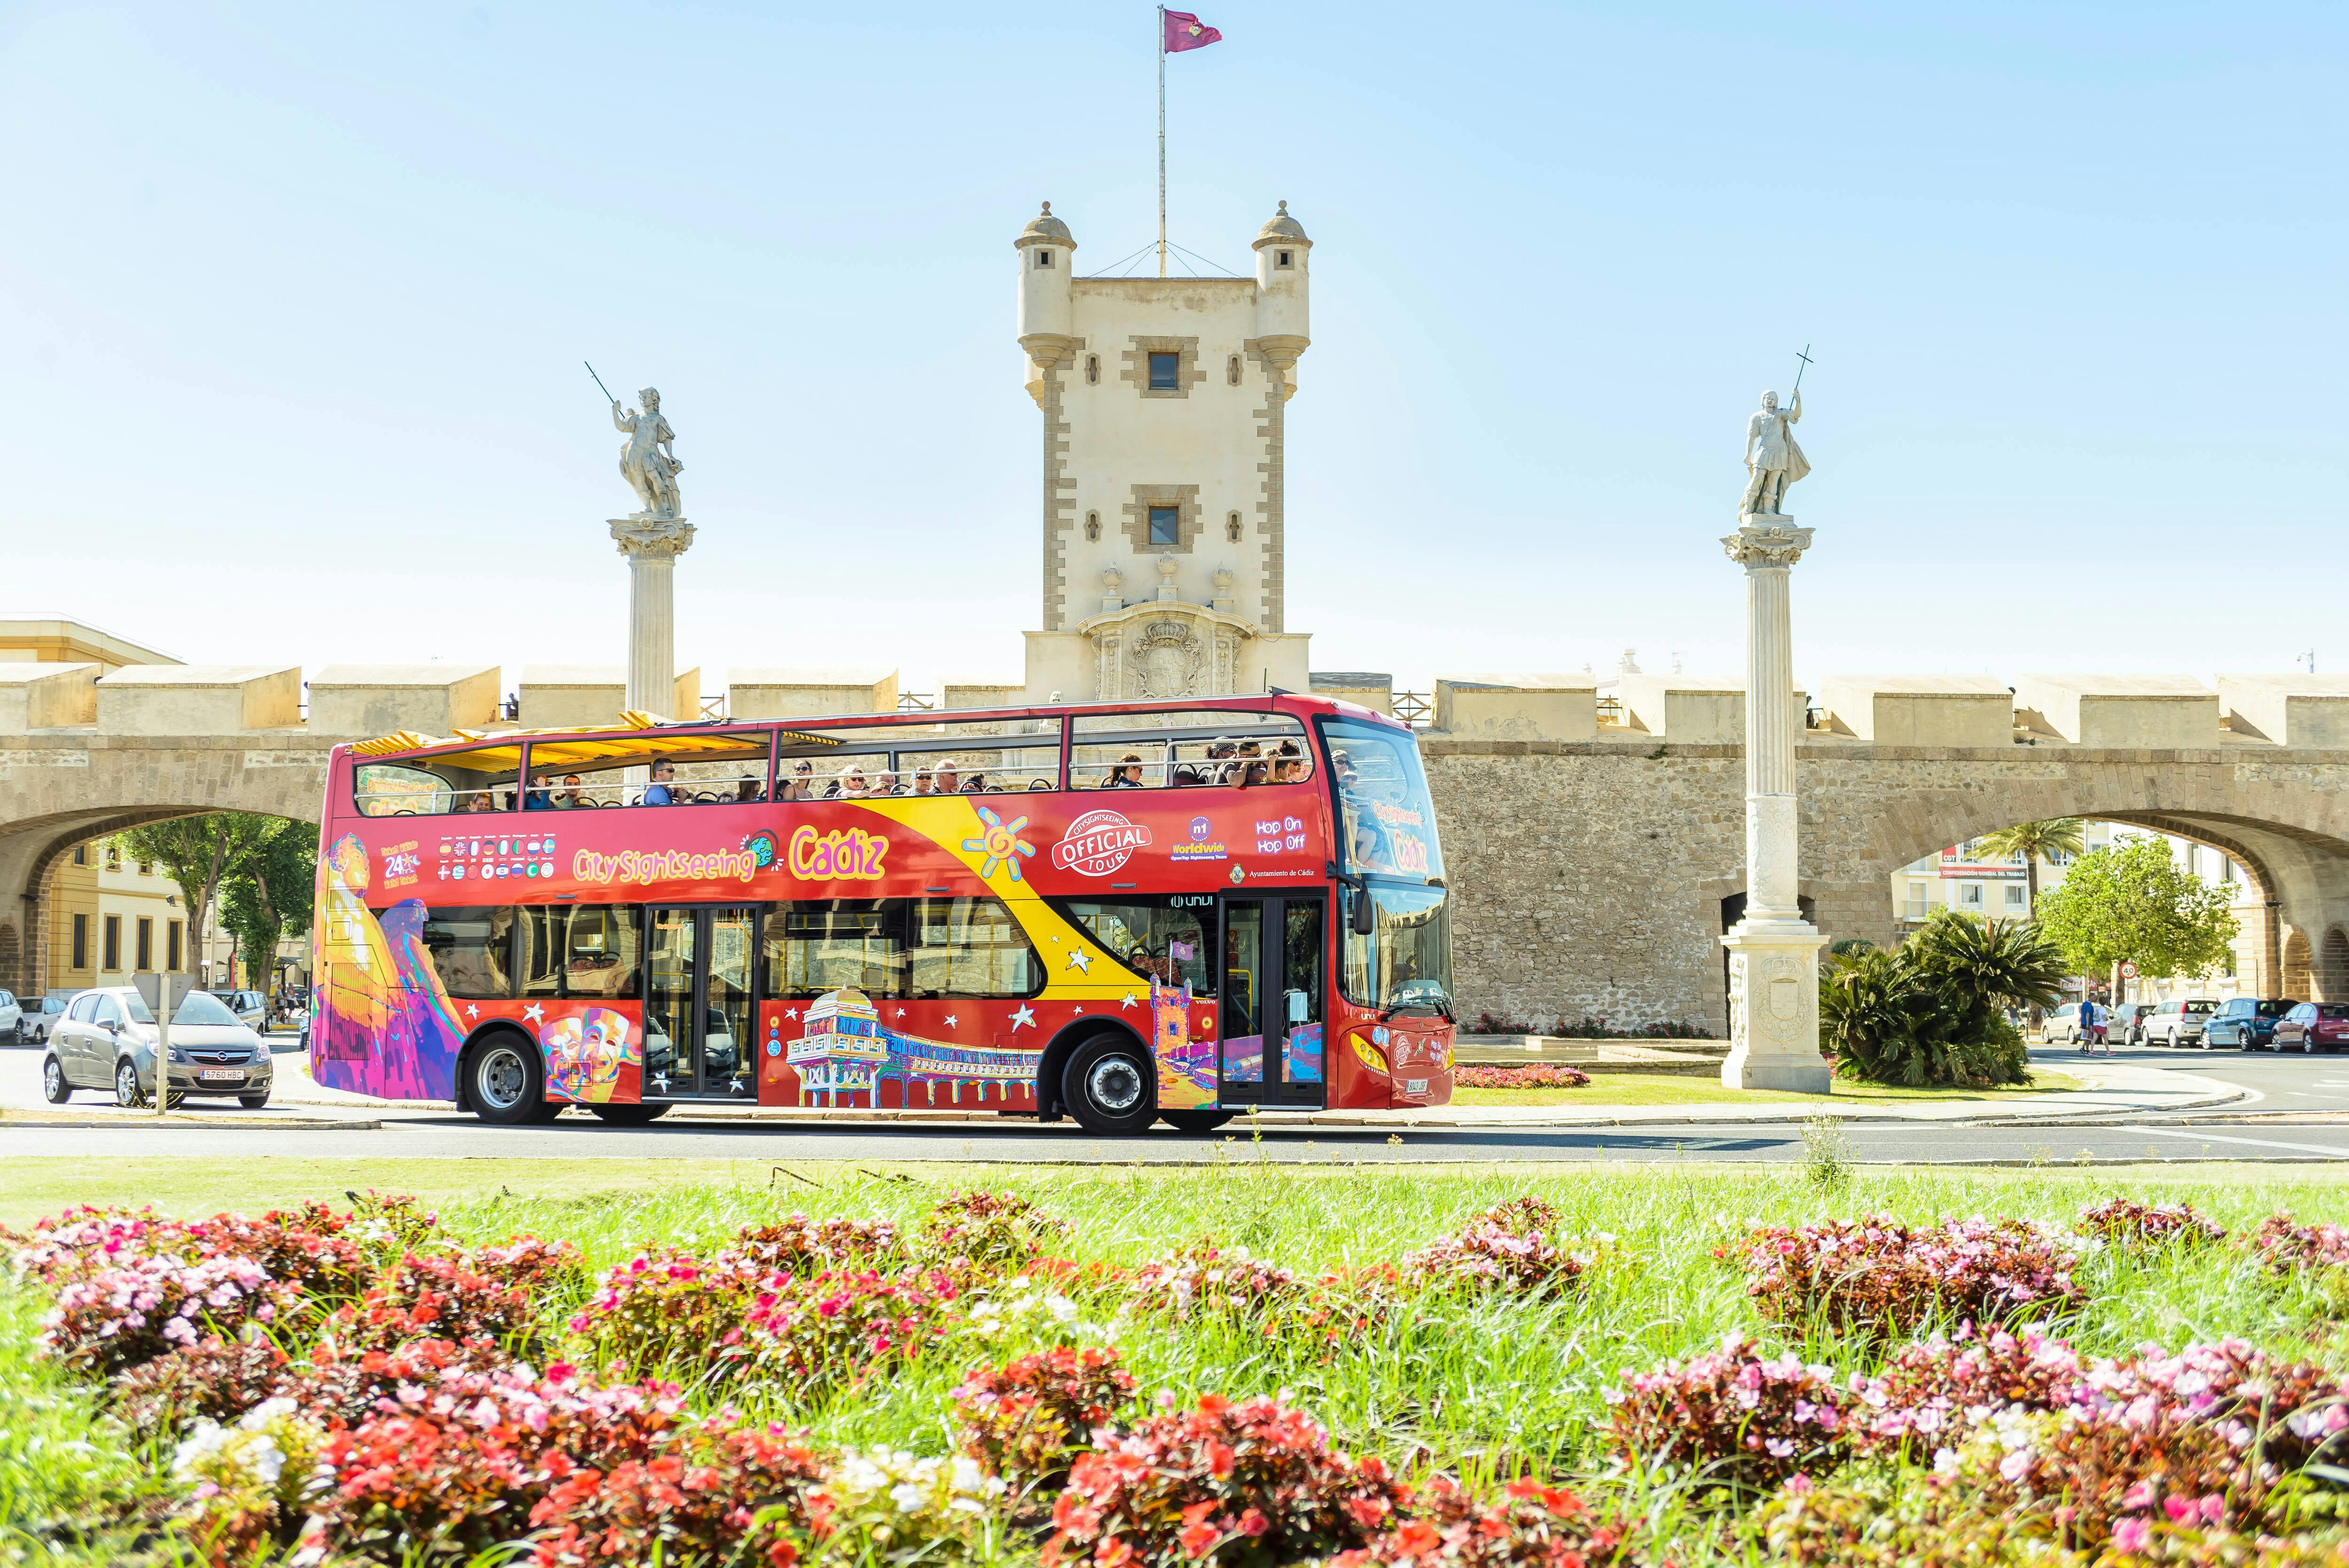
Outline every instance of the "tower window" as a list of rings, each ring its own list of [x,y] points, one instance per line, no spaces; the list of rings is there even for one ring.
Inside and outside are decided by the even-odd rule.
[[[1227,523],[1227,540],[1232,542],[1237,542],[1241,540],[1242,526],[1240,515],[1237,511],[1228,513]]]
[[[1286,250],[1277,251],[1277,259],[1276,265],[1280,268],[1291,268],[1293,253]]]
[[[1227,383],[1235,387],[1241,384],[1241,363],[1239,356],[1234,355],[1227,358]]]
[[[1180,507],[1153,505],[1148,510],[1148,536],[1150,545],[1180,546]]]
[[[1086,358],[1085,376],[1088,384],[1098,384],[1100,377],[1100,362],[1098,355],[1088,355]]]
[[[1039,247],[1036,253],[1038,268],[1051,268],[1054,264],[1053,256],[1054,253],[1048,247]]]
[[[1179,373],[1180,355],[1174,352],[1151,351],[1148,356],[1148,388],[1153,391],[1175,391],[1180,389]]]
[[[1089,542],[1097,542],[1101,535],[1099,515],[1097,511],[1088,511],[1085,525],[1085,536]]]

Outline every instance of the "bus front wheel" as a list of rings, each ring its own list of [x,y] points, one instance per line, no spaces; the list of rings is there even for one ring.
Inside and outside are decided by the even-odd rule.
[[[471,1056],[468,1066],[468,1085],[473,1109],[481,1119],[493,1124],[513,1126],[552,1119],[543,1098],[542,1072],[535,1049],[518,1035],[501,1034],[481,1044]]]
[[[1073,1117],[1086,1131],[1097,1135],[1121,1135],[1140,1132],[1156,1117],[1154,1072],[1136,1044],[1118,1035],[1102,1036],[1076,1048],[1063,1074],[1062,1099]]]

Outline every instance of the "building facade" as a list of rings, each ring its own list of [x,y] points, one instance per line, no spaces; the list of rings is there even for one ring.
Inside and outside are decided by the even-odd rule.
[[[1256,275],[1232,278],[1077,277],[1075,238],[1048,206],[1014,242],[1020,272],[1019,331],[1026,388],[1040,409],[1042,570],[1039,628],[1027,634],[1026,691],[1031,701],[1156,698],[1309,687],[1308,636],[1286,626],[1285,424],[1299,358],[1309,346],[1309,238],[1283,204],[1255,238]]]
[[[62,858],[55,872],[47,993],[62,996],[89,986],[126,985],[141,969],[187,973],[195,956],[191,948],[184,905],[175,884],[159,868],[129,859],[114,841],[101,840],[78,845]]]

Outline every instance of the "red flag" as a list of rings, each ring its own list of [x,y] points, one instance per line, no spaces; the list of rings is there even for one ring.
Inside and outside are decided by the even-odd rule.
[[[1169,11],[1162,12],[1164,26],[1164,47],[1167,54],[1203,47],[1221,40],[1222,36],[1216,28],[1201,24],[1195,15]]]

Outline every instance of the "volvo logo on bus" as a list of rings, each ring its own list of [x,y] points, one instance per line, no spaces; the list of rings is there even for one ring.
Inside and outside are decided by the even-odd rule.
[[[1146,825],[1135,823],[1116,810],[1100,809],[1083,813],[1071,823],[1062,840],[1053,846],[1050,857],[1055,867],[1094,878],[1109,875],[1123,866],[1135,850],[1151,845],[1152,832]]]

